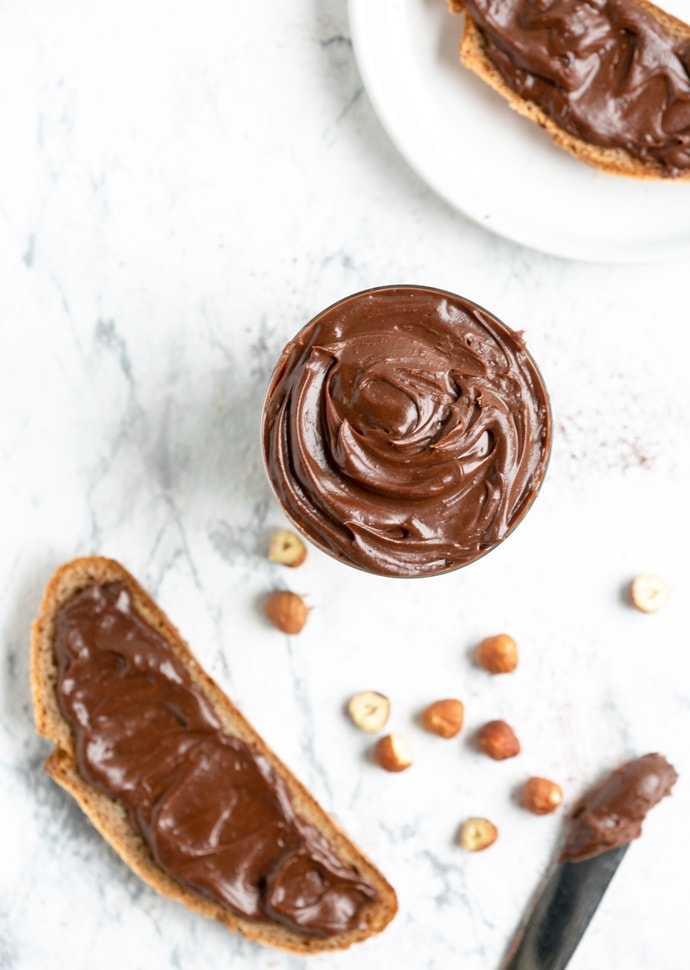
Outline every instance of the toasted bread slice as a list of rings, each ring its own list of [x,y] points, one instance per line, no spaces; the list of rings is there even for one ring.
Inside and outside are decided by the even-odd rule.
[[[690,181],[690,171],[669,175],[658,166],[646,163],[620,148],[605,148],[584,140],[565,130],[540,105],[521,96],[508,83],[488,55],[484,37],[481,30],[470,14],[466,10],[462,0],[447,0],[450,13],[466,15],[460,45],[460,59],[463,65],[475,73],[505,99],[514,110],[537,124],[548,133],[556,145],[567,150],[578,159],[604,172],[645,180],[657,180],[672,177],[674,181]],[[664,30],[674,37],[690,41],[690,26],[646,0],[631,0],[638,8],[649,13]]]
[[[135,579],[118,562],[97,556],[73,560],[57,570],[48,585],[32,633],[31,677],[37,732],[56,745],[46,762],[46,771],[75,798],[91,821],[132,870],[156,890],[203,915],[214,918],[253,941],[302,954],[343,949],[382,930],[397,912],[396,893],[378,870],[350,840],[269,747],[199,664],[172,624]],[[195,687],[211,705],[225,733],[254,747],[265,757],[286,786],[295,814],[325,837],[341,863],[374,888],[377,897],[366,909],[367,919],[363,927],[327,937],[305,935],[288,926],[268,919],[259,921],[246,919],[220,904],[178,882],[157,865],[145,840],[131,827],[125,806],[88,783],[79,773],[73,735],[60,710],[57,693],[58,670],[54,649],[57,613],[76,594],[94,585],[114,582],[125,582],[134,612],[161,635],[187,671]]]

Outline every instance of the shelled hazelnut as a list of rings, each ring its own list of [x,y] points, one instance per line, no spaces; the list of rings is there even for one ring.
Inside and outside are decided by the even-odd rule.
[[[377,691],[362,691],[352,696],[348,704],[348,712],[354,724],[362,730],[368,733],[378,733],[387,723],[390,711],[390,699]]]
[[[375,754],[377,762],[381,767],[390,772],[399,772],[411,767],[413,760],[408,745],[398,734],[389,734],[379,740],[375,749]]]
[[[520,743],[512,728],[504,720],[493,720],[484,725],[478,733],[477,739],[479,747],[482,751],[494,760],[504,760],[514,757],[520,753]]]
[[[561,787],[551,780],[543,777],[533,776],[528,779],[522,789],[522,802],[524,807],[535,814],[540,815],[550,814],[562,804],[563,794]]]
[[[305,543],[293,531],[282,529],[273,533],[269,541],[268,557],[269,561],[294,568],[299,566],[306,560],[307,550]]]
[[[476,660],[479,666],[492,674],[500,674],[509,673],[515,670],[518,664],[518,650],[516,641],[510,635],[502,633],[494,636],[487,637],[479,643],[476,653]]]
[[[468,851],[475,852],[486,849],[498,839],[498,830],[495,825],[486,818],[476,817],[469,817],[462,825],[458,839],[460,846]]]
[[[670,596],[670,591],[667,585],[657,576],[653,574],[640,574],[633,579],[630,585],[629,594],[631,604],[642,612],[649,613],[655,612],[662,608]]]
[[[421,724],[429,731],[447,739],[455,737],[461,730],[464,719],[464,705],[460,700],[448,698],[433,702],[425,708],[421,716]]]
[[[293,592],[282,590],[273,593],[268,597],[264,605],[264,610],[267,617],[278,629],[287,634],[296,634],[302,631],[311,611],[301,596]]]

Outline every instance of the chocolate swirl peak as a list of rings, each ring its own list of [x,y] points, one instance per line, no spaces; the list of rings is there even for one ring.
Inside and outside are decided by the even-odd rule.
[[[545,388],[520,334],[510,330],[483,309],[454,294],[420,286],[390,286],[352,295],[316,316],[286,347],[271,380],[264,413],[263,440],[266,469],[277,496],[293,522],[324,550],[354,566],[387,576],[421,576],[444,572],[473,561],[500,542],[522,518],[535,496],[545,470],[550,441],[549,412]]]

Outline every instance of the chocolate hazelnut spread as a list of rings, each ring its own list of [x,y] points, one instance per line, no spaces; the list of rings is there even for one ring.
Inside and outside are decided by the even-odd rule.
[[[248,920],[274,920],[306,935],[329,936],[362,926],[376,890],[339,862],[323,836],[294,813],[286,787],[265,757],[253,747],[224,733],[216,714],[162,636],[133,610],[129,591],[123,581],[92,586],[67,601],[57,614],[55,648],[59,674],[58,699],[63,714],[73,730],[79,771],[85,780],[126,807],[132,828],[145,840],[157,864],[180,883],[211,898]]]
[[[264,410],[263,441],[266,470],[276,494],[293,522],[324,550],[358,568],[389,576],[421,576],[444,572],[471,562],[501,542],[522,518],[536,495],[545,470],[550,444],[550,415],[545,387],[519,333],[510,330],[485,310],[457,295],[426,287],[392,285],[356,294],[323,311],[287,345],[273,375]]]
[[[580,861],[628,843],[641,835],[642,824],[649,810],[670,792],[678,776],[674,769],[661,754],[650,754],[629,762],[616,770],[582,799],[573,812],[560,861]]]
[[[672,177],[690,172],[690,38],[676,36],[639,3],[629,0],[461,0],[482,34],[487,56],[510,87],[522,97],[539,105],[562,129],[587,142],[603,148],[621,149],[663,175]]]

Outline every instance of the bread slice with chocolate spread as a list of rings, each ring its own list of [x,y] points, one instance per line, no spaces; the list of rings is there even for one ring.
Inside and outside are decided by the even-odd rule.
[[[690,181],[690,26],[647,0],[615,0],[615,4],[553,0],[540,4],[525,3],[513,13],[515,30],[504,26],[503,36],[492,36],[490,22],[511,7],[511,0],[486,4],[481,0],[447,0],[450,13],[466,15],[460,45],[460,61],[505,98],[514,110],[539,125],[550,135],[554,143],[585,163],[607,173],[648,180]],[[546,36],[553,49],[548,55],[542,45],[537,63],[530,65],[529,43],[542,43]],[[584,25],[585,10],[598,21],[591,37],[586,36]],[[638,36],[621,21],[621,11],[626,11],[632,25],[641,29]],[[595,36],[607,16],[611,21],[608,37]],[[597,85],[599,104],[586,101]],[[607,128],[621,126],[613,136]],[[602,124],[595,119],[601,108]],[[564,91],[563,106],[558,103]]]
[[[50,581],[32,631],[31,677],[37,732],[55,745],[44,766],[49,774],[74,797],[93,824],[128,865],[154,889],[205,916],[212,917],[251,940],[301,954],[343,949],[384,929],[397,911],[396,895],[389,883],[299,782],[199,664],[175,628],[137,581],[118,562],[98,556],[73,560],[59,568]],[[237,880],[239,905],[227,904],[221,879],[219,896],[204,880],[231,859],[227,882],[233,883],[232,863],[247,876]],[[124,776],[131,768],[129,751],[138,752],[142,789],[113,794],[107,778]],[[149,750],[136,724],[151,722],[166,728]],[[221,757],[222,783],[208,801],[210,764]],[[227,803],[216,810],[227,770],[239,769]],[[253,796],[255,783],[259,794],[236,824],[245,826],[239,834],[232,819],[236,805]],[[264,862],[265,873],[252,870],[253,858],[273,848],[274,832],[277,855]],[[176,842],[178,832],[202,832],[201,843]],[[79,627],[80,611],[95,610],[95,619]],[[169,782],[159,780],[171,750]],[[90,731],[116,731],[103,737],[85,735],[82,721]],[[157,705],[154,693],[159,689],[173,692]],[[113,751],[125,759],[113,766],[109,760]],[[89,697],[97,698],[85,716],[83,708]],[[252,860],[242,856],[245,844],[251,846]],[[182,857],[182,871],[168,862]],[[210,858],[210,870],[196,870]],[[183,765],[174,761],[189,754],[189,761]],[[125,688],[118,678],[132,676]],[[115,643],[120,627],[127,635]],[[168,680],[155,681],[161,670]],[[96,750],[101,761],[89,761]]]

